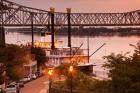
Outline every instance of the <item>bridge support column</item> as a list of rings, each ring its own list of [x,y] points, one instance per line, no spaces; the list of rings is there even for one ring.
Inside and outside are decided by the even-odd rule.
[[[33,20],[34,14],[32,13],[30,13],[31,19],[31,27],[32,39],[32,47],[34,47],[34,25]]]
[[[71,11],[71,8],[67,8],[67,16],[68,28],[68,47],[72,48],[71,47],[71,23],[70,19],[71,19],[70,15]]]
[[[49,19],[47,27],[49,33],[51,30],[50,25],[50,21]]]
[[[140,12],[138,12],[139,17],[138,19],[138,23],[140,26]]]
[[[5,45],[5,30],[3,26],[1,26],[0,29],[0,47],[4,47]]]
[[[4,22],[3,13],[4,13],[2,5],[3,5],[3,0],[1,0],[1,4],[0,9],[1,7],[0,11],[1,13],[0,17],[1,15],[0,19],[1,21],[0,30],[0,47],[5,47],[5,35]]]
[[[51,44],[52,42],[51,49],[54,50],[55,49],[54,38],[54,31],[55,33],[54,28],[54,8],[50,8],[51,21]]]

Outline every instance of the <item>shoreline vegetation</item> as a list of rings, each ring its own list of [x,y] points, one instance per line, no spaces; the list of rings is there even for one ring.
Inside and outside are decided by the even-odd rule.
[[[140,28],[129,28],[131,27],[127,28],[107,28],[103,27],[97,28],[93,27],[85,28],[82,27],[76,28],[77,27],[71,29],[72,36],[88,36],[86,35],[91,36],[122,36],[120,37],[127,36],[140,36]],[[17,32],[17,31],[21,33],[29,34],[31,33],[31,29],[29,28],[9,28],[5,30],[8,32]],[[67,29],[66,27],[64,28],[55,28],[55,35],[63,36],[67,36]],[[49,32],[47,28],[34,28],[34,32],[35,34],[39,34],[43,32]]]

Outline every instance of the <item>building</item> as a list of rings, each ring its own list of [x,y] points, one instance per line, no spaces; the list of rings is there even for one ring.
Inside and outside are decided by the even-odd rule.
[[[24,64],[23,69],[24,67],[24,76],[29,76],[36,73],[37,71],[37,61],[35,60],[33,61],[28,62],[30,63]]]
[[[37,71],[37,62],[31,55],[27,55],[26,57],[27,61],[28,62],[24,63],[23,67],[24,75],[25,76],[29,76],[36,73]]]

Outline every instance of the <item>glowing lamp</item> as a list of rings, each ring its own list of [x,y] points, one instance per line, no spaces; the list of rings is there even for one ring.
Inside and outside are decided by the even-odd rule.
[[[74,71],[73,70],[73,66],[70,66],[69,69],[70,72]]]
[[[51,76],[53,74],[53,70],[52,69],[48,71],[48,74]]]

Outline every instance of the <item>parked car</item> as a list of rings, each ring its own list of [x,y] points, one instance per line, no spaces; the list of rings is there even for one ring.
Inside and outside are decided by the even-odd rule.
[[[20,80],[21,82],[26,83],[30,81],[32,79],[30,77],[26,76]]]
[[[20,88],[19,84],[15,82],[12,82],[8,85],[11,86],[9,85],[13,86],[12,85],[16,86],[17,93],[19,93],[20,89]]]
[[[38,77],[34,74],[33,74],[29,76],[31,77],[30,78],[34,80],[35,79]]]
[[[44,76],[43,75],[43,73],[39,71],[38,71],[34,74],[38,77]]]
[[[21,89],[22,88],[24,87],[24,82],[22,81],[18,81],[17,83]]]
[[[16,84],[9,84],[11,85],[7,85],[5,91],[5,93],[19,93],[20,90],[18,88]]]

